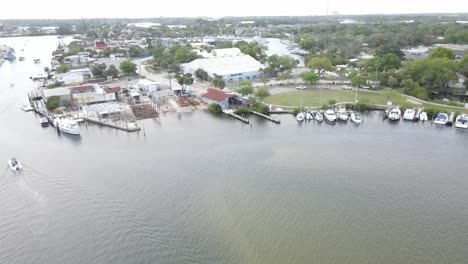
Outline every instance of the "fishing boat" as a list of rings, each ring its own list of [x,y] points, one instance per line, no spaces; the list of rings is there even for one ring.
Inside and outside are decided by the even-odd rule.
[[[58,118],[54,119],[54,125],[61,131],[68,134],[75,135],[79,135],[80,133],[80,128],[78,124],[75,120],[68,118]]]
[[[419,120],[424,122],[425,121],[429,120],[428,119],[428,116],[426,112],[421,112],[419,116]]]
[[[298,122],[300,122],[304,121],[305,117],[304,113],[301,112],[297,114],[296,118]]]
[[[437,124],[442,125],[446,125],[448,120],[448,114],[444,113],[439,113],[435,119],[434,118],[434,123]]]
[[[313,117],[311,113],[309,112],[307,112],[306,114],[306,118],[305,116],[306,120],[313,120]]]
[[[409,120],[411,121],[415,120],[416,112],[414,109],[409,109],[411,108],[407,109],[406,109],[403,115],[403,119],[405,120]]]
[[[26,112],[32,111],[35,109],[32,107],[27,105],[23,105],[22,107],[21,105],[21,110],[25,111]]]
[[[25,57],[24,56],[20,56],[19,59],[19,61],[24,61],[25,59]]]
[[[47,118],[45,117],[41,117],[40,116],[39,121],[42,127],[46,127],[49,126],[49,122]]]
[[[338,120],[343,121],[347,122],[346,121],[348,120],[349,116],[349,115],[345,108],[341,108],[336,112]]]
[[[15,159],[17,158],[12,157],[12,158],[8,160],[8,164],[11,170],[14,171],[20,171],[22,168],[22,166],[20,162]]]
[[[455,123],[455,127],[460,128],[468,129],[468,115],[466,114],[462,114],[458,116],[457,117]]]
[[[337,118],[337,117],[334,111],[330,109],[329,109],[327,110],[326,110],[324,114],[325,120],[329,121],[330,122],[335,122]]]
[[[315,114],[315,118],[318,122],[322,122],[324,119],[324,118],[323,114],[319,111],[318,110]]]
[[[351,111],[350,117],[351,121],[358,124],[362,122],[362,117],[360,113],[358,112],[353,111],[352,113]]]
[[[394,121],[398,121],[401,117],[401,110],[397,107],[393,107],[395,108],[391,108],[388,112],[388,114],[387,116],[389,120]]]

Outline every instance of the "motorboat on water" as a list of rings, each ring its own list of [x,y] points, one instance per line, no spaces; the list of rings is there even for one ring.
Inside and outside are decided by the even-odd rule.
[[[338,119],[338,120],[343,121],[347,121],[349,117],[349,115],[345,108],[340,108],[337,112],[336,114]]]
[[[25,111],[26,112],[32,111],[35,109],[32,107],[27,105],[23,105],[22,107],[21,105],[21,110]]]
[[[306,120],[313,120],[313,117],[311,113],[307,112],[306,115],[305,119],[306,117]]]
[[[416,112],[414,109],[408,108],[410,109],[406,109],[403,115],[403,119],[405,120],[409,120],[411,121],[415,120]]]
[[[25,59],[25,57],[24,56],[20,56],[19,59],[19,61],[24,61]]]
[[[35,59],[32,61],[36,64],[40,63],[40,59],[38,58],[36,59]]]
[[[12,157],[14,158],[12,158],[8,160],[8,164],[11,170],[14,171],[20,171],[22,168],[22,166],[20,162],[16,160],[16,158]]]
[[[359,123],[358,124],[362,122],[362,117],[360,113],[358,112],[353,111],[352,113],[351,111],[350,117],[351,121],[355,123]]]
[[[304,121],[305,117],[304,113],[300,112],[301,113],[298,113],[296,117],[297,121],[301,122]]]
[[[391,108],[388,112],[388,114],[387,116],[389,120],[394,121],[398,121],[401,117],[401,110],[397,107],[393,107],[395,108]]]
[[[429,120],[428,119],[428,116],[426,112],[421,112],[419,116],[419,120],[424,122],[425,121]]]
[[[448,114],[444,113],[439,113],[435,119],[434,118],[434,123],[437,124],[442,125],[446,125],[448,120]]]
[[[57,118],[55,119],[54,120],[54,125],[61,131],[68,134],[75,135],[80,135],[80,128],[78,124],[75,120],[68,118]]]
[[[329,109],[325,111],[324,116],[327,121],[331,122],[335,122],[337,118],[336,114],[333,110]]]
[[[318,110],[315,114],[315,118],[318,122],[322,122],[324,119],[324,118],[323,114],[319,111]]]
[[[46,127],[49,126],[49,122],[47,118],[45,117],[41,117],[40,116],[39,121],[42,127]]]
[[[460,128],[468,129],[468,115],[466,114],[462,114],[458,116],[457,117],[455,123],[455,127]]]

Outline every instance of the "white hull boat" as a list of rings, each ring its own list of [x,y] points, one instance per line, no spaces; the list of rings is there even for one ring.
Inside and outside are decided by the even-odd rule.
[[[313,120],[313,117],[311,113],[307,112],[306,115],[306,120]]]
[[[337,111],[337,116],[338,120],[343,121],[347,121],[349,117],[349,116],[348,112],[344,109],[341,109]]]
[[[388,119],[392,121],[398,121],[401,117],[401,110],[398,108],[397,107],[390,109],[390,111],[388,113]]]
[[[21,105],[21,110],[25,111],[26,112],[32,111],[35,109],[32,107],[27,105],[23,105],[22,107]]]
[[[448,114],[444,113],[439,113],[435,119],[434,122],[436,124],[442,125],[446,125],[448,120]]]
[[[359,112],[352,112],[350,116],[351,121],[358,124],[362,122],[362,117]]]
[[[429,120],[428,119],[427,113],[426,112],[422,112],[419,116],[419,120],[424,122],[425,121]]]
[[[323,114],[318,111],[317,113],[316,111],[315,118],[318,122],[322,122],[324,119],[324,118]]]
[[[45,117],[41,117],[40,116],[39,121],[42,127],[47,127],[49,124],[48,119]]]
[[[10,158],[12,159],[8,160],[8,164],[11,170],[14,171],[20,171],[22,168],[22,166],[20,162],[15,159],[17,158]]]
[[[337,117],[334,111],[330,109],[329,109],[325,111],[324,116],[327,121],[331,122],[335,122],[337,118]]]
[[[416,115],[416,111],[413,109],[406,109],[403,115],[403,119],[406,120],[412,121],[415,120]]]
[[[305,117],[304,113],[298,113],[296,117],[297,121],[301,122],[304,121]]]
[[[56,118],[54,121],[54,125],[62,132],[73,135],[80,135],[80,128],[77,122],[71,119],[67,118]]]
[[[455,127],[460,128],[467,129],[468,127],[468,115],[464,114],[457,116],[455,123]]]

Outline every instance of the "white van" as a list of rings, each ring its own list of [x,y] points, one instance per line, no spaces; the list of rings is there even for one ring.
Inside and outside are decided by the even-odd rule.
[[[112,61],[116,60],[116,59],[115,55],[110,55],[110,60]]]

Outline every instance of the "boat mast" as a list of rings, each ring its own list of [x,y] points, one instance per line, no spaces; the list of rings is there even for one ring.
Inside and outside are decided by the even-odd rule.
[[[357,85],[355,95],[354,105],[354,107],[353,111],[355,111],[357,101],[358,87]]]

